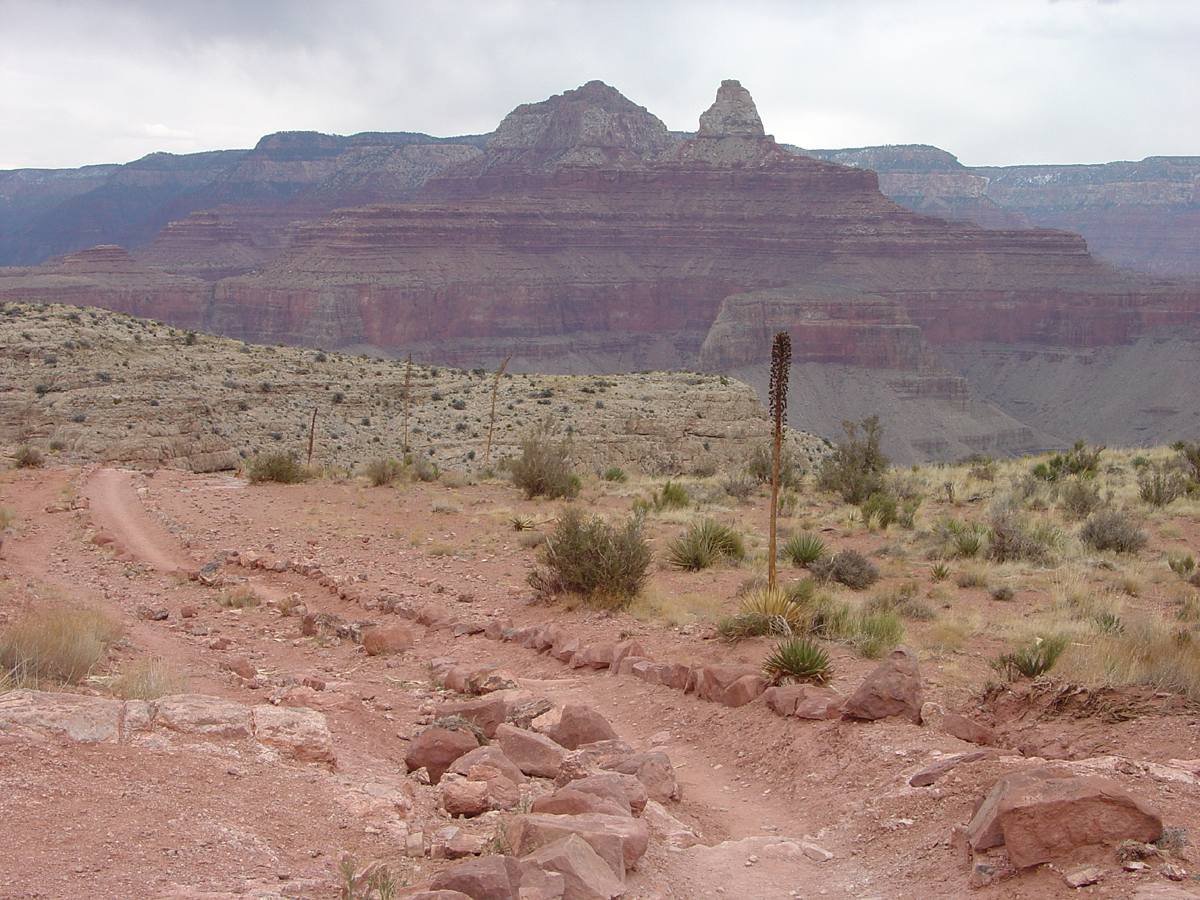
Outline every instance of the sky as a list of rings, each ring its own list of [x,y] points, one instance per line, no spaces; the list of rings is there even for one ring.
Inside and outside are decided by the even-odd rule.
[[[418,131],[440,136],[490,132],[511,109],[600,78],[662,119],[672,130],[694,130],[723,78],[739,79],[754,97],[767,130],[779,140],[812,149],[917,143],[937,145],[970,166],[1099,162],[1159,155],[1200,155],[1200,0],[480,0],[0,0],[0,169],[65,167],[128,161],[156,151],[179,153],[252,147],[262,135],[289,129],[348,134],[364,131]]]

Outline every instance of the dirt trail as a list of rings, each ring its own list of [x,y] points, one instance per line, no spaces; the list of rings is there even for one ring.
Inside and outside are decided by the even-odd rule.
[[[124,550],[163,573],[191,569],[195,565],[178,547],[178,542],[149,515],[138,497],[129,472],[112,469],[101,469],[88,478],[87,493],[93,518],[97,525],[112,533]]]

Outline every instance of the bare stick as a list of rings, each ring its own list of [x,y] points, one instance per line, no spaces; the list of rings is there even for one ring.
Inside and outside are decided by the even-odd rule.
[[[777,518],[779,481],[783,430],[787,401],[787,391],[791,358],[791,342],[788,332],[777,332],[774,337],[770,375],[770,411],[773,422],[773,462],[770,517],[768,586],[771,590],[776,587]]]
[[[513,351],[511,351],[505,358],[494,377],[491,400],[491,410],[489,426],[489,431],[485,456],[485,468],[489,467],[490,457],[490,451],[492,446],[496,404],[498,389],[498,383],[503,374],[508,363],[513,355]]]

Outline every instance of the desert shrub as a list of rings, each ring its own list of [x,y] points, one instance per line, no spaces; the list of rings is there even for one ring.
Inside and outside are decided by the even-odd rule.
[[[860,509],[864,522],[869,524],[873,519],[878,527],[884,529],[897,520],[899,504],[897,498],[883,491],[876,491],[860,504]]]
[[[822,464],[817,476],[817,486],[820,490],[839,494],[845,503],[856,505],[863,503],[873,494],[884,490],[884,480],[890,461],[881,451],[882,431],[877,414],[863,420],[858,424],[848,421],[842,422],[846,438]]]
[[[988,588],[988,576],[987,569],[980,565],[976,564],[962,567],[955,578],[956,585],[961,588]]]
[[[991,600],[998,602],[1010,602],[1014,600],[1015,596],[1015,592],[1013,588],[1006,585],[1002,585],[991,590],[989,596]]]
[[[675,538],[667,547],[667,558],[670,564],[686,571],[698,571],[713,565],[722,560],[741,560],[745,555],[742,538],[731,528],[712,519],[704,519],[691,524],[686,533]]]
[[[1185,487],[1184,480],[1178,471],[1169,471],[1159,466],[1154,466],[1140,473],[1138,480],[1139,495],[1142,500],[1152,506],[1159,507],[1165,506],[1177,499],[1184,493]]]
[[[1179,441],[1171,445],[1171,449],[1177,451],[1180,466],[1187,472],[1191,481],[1200,483],[1200,441]]]
[[[387,457],[377,457],[366,464],[365,474],[372,485],[378,487],[392,484],[403,474],[403,466],[400,461]]]
[[[870,659],[876,659],[895,648],[903,639],[905,629],[895,611],[887,611],[873,612],[865,611],[849,620],[850,631],[845,635],[849,642],[861,656]]]
[[[930,573],[932,580],[938,582],[943,581],[948,578],[951,572],[950,568],[944,563],[939,562],[930,566]]]
[[[41,678],[66,683],[77,683],[104,659],[107,646],[117,639],[121,628],[105,615],[93,609],[63,605],[54,605],[30,609],[0,635],[0,672],[7,672],[11,681],[19,685],[35,685]]]
[[[753,636],[776,634],[787,636],[804,633],[809,629],[811,621],[807,611],[802,604],[794,602],[784,590],[763,586],[750,591],[739,600],[739,612],[718,622],[718,630],[723,636],[734,639]]]
[[[820,560],[810,565],[810,570],[821,580],[838,582],[856,590],[862,590],[874,584],[879,578],[879,572],[875,565],[859,552],[851,549],[845,549],[831,557]]]
[[[1040,480],[1054,482],[1072,475],[1077,476],[1092,477],[1096,472],[1104,447],[1088,448],[1084,440],[1080,439],[1076,441],[1072,449],[1064,454],[1056,453],[1047,461],[1036,464],[1031,471],[1034,477]]]
[[[406,460],[408,468],[413,479],[425,483],[431,483],[437,481],[441,474],[438,466],[427,457],[419,454]]]
[[[155,658],[135,660],[131,662],[113,684],[112,689],[115,696],[122,700],[154,700],[167,695],[186,693],[188,685],[187,679],[163,660]]]
[[[936,616],[931,606],[919,594],[920,584],[915,581],[909,581],[872,595],[864,606],[864,610],[869,613],[894,612],[899,616],[912,621],[932,621]]]
[[[1065,482],[1059,492],[1058,499],[1058,507],[1075,518],[1082,519],[1095,512],[1105,505],[1101,498],[1097,487],[1080,477],[1076,476]]]
[[[1124,512],[1111,509],[1095,513],[1088,518],[1080,532],[1080,540],[1088,546],[1098,551],[1109,550],[1126,553],[1137,552],[1145,546],[1149,538],[1148,534],[1143,530]]]
[[[527,499],[544,496],[549,499],[574,498],[578,493],[582,483],[572,471],[569,440],[555,441],[551,439],[549,426],[540,425],[522,441],[522,455],[511,463],[510,472],[513,483],[524,492]]]
[[[1008,681],[1014,681],[1019,677],[1036,678],[1050,671],[1056,664],[1068,645],[1068,638],[1062,634],[1036,638],[1030,643],[1011,653],[1001,655],[989,661],[990,665]]]
[[[623,483],[627,481],[627,474],[619,467],[614,466],[605,469],[602,475],[602,479],[607,482]]]
[[[35,468],[43,466],[45,461],[43,453],[39,448],[29,445],[24,445],[18,449],[14,457],[14,466],[17,468]]]
[[[249,482],[253,484],[272,482],[290,484],[306,481],[307,473],[293,452],[280,452],[256,455],[248,464],[246,471]]]
[[[770,485],[773,477],[773,450],[770,444],[761,444],[752,448],[746,459],[746,472],[753,481],[760,485]],[[787,448],[781,448],[779,479],[780,489],[798,490],[801,485],[803,469],[794,456]]]
[[[1047,562],[1062,544],[1063,534],[1045,523],[1031,524],[1013,503],[1000,503],[991,510],[988,521],[989,535],[986,557],[1000,563],[1020,561]]]
[[[1168,556],[1168,567],[1182,580],[1200,586],[1200,573],[1197,569],[1194,557],[1190,554]],[[0,508],[0,524],[4,521],[4,508]]]
[[[735,474],[722,479],[720,483],[721,488],[731,497],[740,503],[745,503],[757,491],[759,484],[756,479],[748,475]]]
[[[782,555],[791,561],[794,566],[807,568],[827,555],[828,549],[824,541],[817,535],[811,532],[802,532],[790,538],[784,545],[782,549]]]
[[[588,515],[577,509],[565,509],[559,517],[551,534],[546,537],[545,570],[537,569],[530,576],[530,583],[542,594],[569,592],[581,594],[601,606],[623,608],[638,593],[645,581],[652,553],[644,536],[641,517],[632,516],[620,527],[611,526],[600,517]]]
[[[663,486],[661,490],[655,493],[653,497],[653,508],[657,511],[686,508],[690,502],[687,490],[682,484],[668,480]]]
[[[797,682],[827,683],[832,676],[832,666],[828,654],[813,640],[802,637],[794,637],[776,645],[774,652],[764,660],[763,667],[765,673],[774,683]]]

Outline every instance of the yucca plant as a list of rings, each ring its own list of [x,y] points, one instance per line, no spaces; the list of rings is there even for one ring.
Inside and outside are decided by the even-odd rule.
[[[519,532],[530,531],[535,527],[536,523],[532,516],[521,514],[512,514],[509,519],[510,525],[514,531]]]
[[[803,637],[794,637],[778,644],[772,654],[763,663],[763,670],[774,683],[799,682],[826,683],[832,676],[832,666],[827,653],[814,641]]]
[[[783,555],[790,560],[795,566],[806,568],[824,557],[828,552],[826,543],[817,535],[811,532],[802,532],[790,538],[783,547]]]
[[[930,572],[931,576],[934,581],[943,581],[950,576],[951,569],[944,563],[939,562],[930,567]]]
[[[739,613],[720,622],[719,629],[726,637],[737,638],[769,634],[792,635],[807,631],[810,624],[810,614],[803,605],[793,601],[785,591],[776,588],[762,587],[752,591],[741,599]]]
[[[698,571],[713,565],[722,559],[741,560],[745,554],[742,538],[732,528],[710,519],[693,522],[686,533],[674,539],[667,547],[667,558],[671,565],[686,571]]]
[[[990,661],[992,667],[1009,681],[1014,681],[1017,677],[1036,678],[1052,669],[1068,645],[1067,636],[1059,634],[1044,638],[1039,637],[1029,644],[1011,653],[1002,655]]]
[[[656,512],[660,512],[665,510],[686,508],[689,503],[689,496],[685,486],[677,482],[667,481],[659,492],[655,493],[653,497],[653,504]]]

